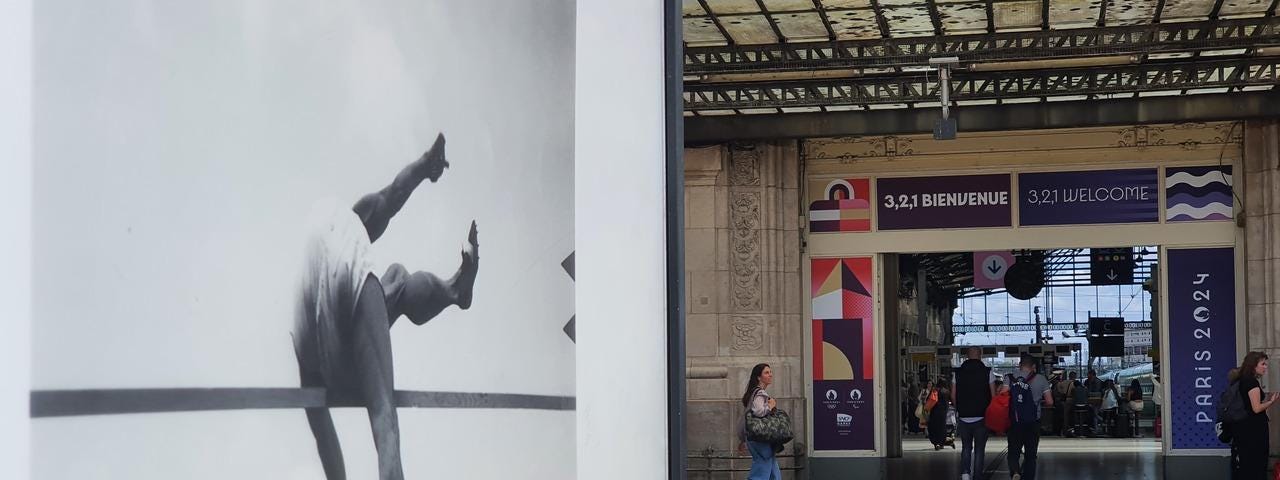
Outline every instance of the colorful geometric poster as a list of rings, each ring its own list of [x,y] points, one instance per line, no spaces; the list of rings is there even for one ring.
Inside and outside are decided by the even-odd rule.
[[[812,260],[812,352],[814,432],[814,449],[819,450],[874,450],[875,419],[873,406],[874,378],[874,301],[872,297],[872,261],[870,257]]]
[[[1227,373],[1240,360],[1236,353],[1236,320],[1234,270],[1235,256],[1233,247],[1170,249],[1167,254],[1169,349],[1168,406],[1171,410],[1169,430],[1172,450],[1198,450],[1227,448],[1218,439],[1215,431],[1216,411],[1219,395],[1228,386]]]
[[[1233,216],[1232,166],[1197,167],[1165,168],[1166,221],[1216,221],[1231,220]]]
[[[869,178],[845,179],[810,181],[810,191],[820,195],[809,205],[809,231],[818,233],[829,232],[863,232],[870,231],[870,205],[871,195]]]
[[[813,259],[811,275],[812,309],[814,319],[848,319],[871,318],[873,305],[871,297],[872,274],[870,256],[838,259]]]

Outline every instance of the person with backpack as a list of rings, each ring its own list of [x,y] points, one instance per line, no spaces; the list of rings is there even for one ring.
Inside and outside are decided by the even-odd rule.
[[[934,392],[926,405],[927,415],[927,432],[929,440],[937,451],[947,446],[954,448],[954,443],[949,441],[947,433],[947,414],[951,404],[950,388],[945,379],[940,378],[936,384]]]
[[[991,370],[981,359],[982,348],[970,345],[967,349],[967,360],[954,370],[955,382],[952,390],[955,401],[958,419],[956,428],[962,444],[961,455],[961,480],[976,480],[980,478],[985,465],[984,457],[988,433],[984,420],[987,408],[990,404],[994,395]]]
[[[1219,418],[1229,425],[1233,451],[1236,459],[1233,466],[1233,479],[1244,480],[1262,480],[1266,478],[1267,464],[1269,453],[1269,418],[1267,411],[1277,400],[1280,394],[1274,392],[1268,395],[1258,381],[1268,373],[1268,356],[1264,353],[1255,351],[1247,353],[1242,362],[1236,387],[1235,398],[1227,399],[1229,403],[1225,408],[1228,418]]]
[[[1227,380],[1228,385],[1219,396],[1215,428],[1219,440],[1224,443],[1230,444],[1230,456],[1231,480],[1237,479],[1238,469],[1238,455],[1232,433],[1231,424],[1244,418],[1247,414],[1244,409],[1243,403],[1240,399],[1238,382],[1240,368],[1234,367],[1228,371]]]
[[[1034,480],[1036,472],[1036,460],[1040,435],[1040,418],[1042,406],[1053,407],[1052,393],[1046,379],[1037,373],[1036,361],[1034,357],[1024,354],[1020,362],[1020,375],[1010,390],[1010,416],[1011,424],[1008,443],[1008,463],[1012,480]]]

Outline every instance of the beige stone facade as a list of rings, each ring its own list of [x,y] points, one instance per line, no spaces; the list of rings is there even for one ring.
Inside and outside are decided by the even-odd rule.
[[[1247,349],[1264,351],[1271,357],[1273,363],[1280,361],[1280,120],[1246,122],[1244,130],[1244,180],[1243,197],[1244,242],[1246,263],[1245,292],[1247,336],[1246,341]],[[1272,369],[1265,384],[1270,391],[1280,390],[1280,369]],[[1280,453],[1280,422],[1272,422],[1272,454]]]
[[[798,438],[802,438],[805,407],[803,391],[803,325],[802,321],[797,147],[794,142],[740,144],[686,150],[686,271],[687,277],[688,449],[693,456],[712,449],[719,455],[732,454],[737,446],[737,433],[744,409],[740,402],[751,367],[761,362],[770,364],[775,372],[775,384],[768,390],[796,420]]]

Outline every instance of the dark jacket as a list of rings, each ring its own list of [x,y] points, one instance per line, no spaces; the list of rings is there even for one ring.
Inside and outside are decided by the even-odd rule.
[[[958,416],[962,418],[977,417],[983,417],[987,408],[991,401],[990,376],[991,369],[980,360],[968,359],[955,372],[955,376],[958,394],[955,403]]]

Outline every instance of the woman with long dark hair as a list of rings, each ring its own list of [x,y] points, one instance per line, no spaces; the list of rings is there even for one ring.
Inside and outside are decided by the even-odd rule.
[[[1141,414],[1145,406],[1142,387],[1138,379],[1133,379],[1126,391],[1126,398],[1128,409],[1131,413],[1133,420],[1133,429],[1132,431],[1134,436],[1140,436],[1140,424]]]
[[[745,419],[745,414],[740,429],[740,438],[739,453],[749,450],[752,460],[747,480],[781,480],[781,472],[776,456],[781,446],[767,443],[752,441],[746,438]],[[767,416],[776,409],[776,401],[765,391],[773,383],[773,372],[768,364],[761,363],[754,366],[742,399],[742,403],[748,414],[761,418]]]
[[[1246,411],[1250,414],[1244,419],[1232,425],[1231,430],[1233,438],[1232,445],[1237,457],[1232,478],[1242,480],[1262,480],[1266,478],[1267,463],[1269,452],[1269,419],[1267,411],[1276,401],[1279,394],[1273,392],[1269,396],[1261,387],[1259,379],[1268,373],[1268,356],[1261,352],[1249,352],[1243,359],[1239,372],[1239,379],[1236,383]]]
[[[1108,431],[1115,435],[1120,409],[1121,397],[1115,381],[1110,379],[1103,380],[1102,389],[1102,400],[1100,408],[1100,414],[1105,423]]]
[[[929,411],[927,424],[928,436],[936,451],[948,445],[947,416],[951,401],[950,396],[949,384],[944,378],[937,381],[936,388],[937,397]],[[950,446],[954,447],[954,442],[950,442]]]

